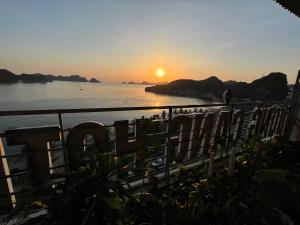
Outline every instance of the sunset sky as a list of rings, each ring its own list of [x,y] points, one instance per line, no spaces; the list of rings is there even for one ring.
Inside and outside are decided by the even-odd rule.
[[[169,81],[182,78],[203,79],[215,74],[222,80],[235,80],[250,81],[272,71],[279,71],[288,74],[288,79],[291,84],[295,81],[297,72],[300,67],[300,19],[285,10],[271,0],[105,0],[73,1],[61,0],[0,0],[0,68],[6,68],[16,73],[31,73],[38,72],[48,74],[79,74],[89,77],[93,76],[105,81]],[[163,76],[155,76],[158,67],[165,71]]]

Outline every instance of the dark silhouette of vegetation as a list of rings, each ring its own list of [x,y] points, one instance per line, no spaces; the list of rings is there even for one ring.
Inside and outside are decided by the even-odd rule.
[[[259,79],[255,80],[251,83],[249,88],[250,90],[251,95],[253,99],[268,100],[281,100],[286,98],[288,93],[287,79],[285,74],[281,73],[270,73],[270,74]]]
[[[44,208],[48,209],[48,214],[40,217],[39,221],[31,224],[108,224],[121,225],[130,224],[134,225],[149,224],[183,225],[187,224],[220,225],[291,225],[300,223],[300,175],[299,152],[295,146],[286,147],[281,145],[262,142],[257,136],[245,142],[242,146],[242,151],[236,158],[236,165],[233,177],[228,177],[226,163],[221,163],[220,169],[215,170],[213,180],[209,182],[203,172],[207,170],[202,166],[187,170],[182,166],[169,186],[161,185],[161,180],[156,177],[149,177],[147,185],[142,191],[133,193],[126,190],[114,173],[123,166],[121,161],[116,162],[116,158],[110,153],[100,154],[91,149],[92,153],[89,158],[84,159],[85,165],[78,170],[64,174],[66,182],[61,188],[64,192],[54,192],[53,189],[46,190],[44,195],[31,204],[36,208]]]
[[[282,100],[286,98],[288,94],[287,78],[285,74],[276,72],[255,80],[251,83],[231,81],[223,82],[214,76],[207,79],[198,81],[186,79],[178,80],[173,81],[165,85],[158,85],[150,87],[146,87],[145,90],[146,91],[164,94],[179,95],[196,97],[205,98],[210,98],[214,97],[221,98],[224,91],[228,89],[232,89],[233,97],[241,99],[243,98],[247,99],[260,100]]]
[[[14,83],[18,82],[18,78],[17,75],[16,75],[13,73],[5,69],[0,69],[0,83]]]
[[[21,82],[28,83],[43,83],[55,81],[61,81],[82,82],[90,82],[99,83],[101,82],[94,78],[89,79],[88,81],[86,78],[79,75],[61,76],[63,75],[54,76],[56,75],[46,75],[38,73],[32,74],[24,74],[17,75],[5,69],[0,69],[0,83],[15,83],[19,81]]]

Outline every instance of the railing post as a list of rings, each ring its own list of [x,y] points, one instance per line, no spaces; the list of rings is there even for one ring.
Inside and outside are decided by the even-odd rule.
[[[213,182],[214,165],[215,153],[215,152],[211,151],[210,154],[208,165],[208,183],[210,186]]]
[[[233,113],[233,106],[231,103],[230,107],[229,118],[228,132],[227,134],[226,149],[226,157],[228,154],[230,146],[231,132],[232,121]]]
[[[235,163],[236,153],[237,147],[233,147],[230,152],[229,159],[228,171],[228,175],[231,179],[234,174]]]
[[[13,203],[11,198],[10,193],[14,191],[13,188],[11,178],[5,178],[5,177],[10,175],[10,171],[9,171],[7,159],[5,158],[5,154],[4,149],[1,138],[0,139],[0,211],[5,210],[3,211],[11,209],[13,207]]]
[[[171,129],[172,117],[172,106],[171,106],[167,109],[169,110],[168,115],[168,131],[167,148],[166,154],[165,158],[166,156],[165,162],[166,160],[165,167],[165,174],[167,185],[168,188],[169,186],[169,171],[170,157],[169,159],[171,144],[171,131],[172,133]]]
[[[63,127],[62,114],[60,111],[58,114],[59,121],[60,137],[62,144],[62,148],[64,156],[64,161],[66,166],[64,167],[67,169],[69,164],[68,161],[68,157],[67,150],[65,146],[64,128]]]
[[[299,104],[300,92],[300,71],[299,69],[295,84],[293,88],[292,99],[292,101],[290,105],[290,110],[289,110],[287,119],[285,127],[283,131],[284,131],[283,136],[283,141],[286,145],[289,142],[290,138],[295,122],[299,108]]]

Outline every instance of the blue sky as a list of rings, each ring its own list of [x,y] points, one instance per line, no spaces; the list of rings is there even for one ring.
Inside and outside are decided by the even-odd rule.
[[[163,68],[166,74],[163,80],[172,80],[182,78],[202,79],[215,74],[223,80],[233,79],[237,80],[250,81],[272,71],[280,71],[288,74],[289,83],[295,82],[297,72],[300,67],[300,19],[285,10],[271,0],[106,0],[90,0],[86,1],[66,0],[0,0],[0,68],[6,68],[16,73],[24,72],[29,73],[36,72],[56,74],[81,74],[88,77],[95,76],[103,80],[119,81],[136,80],[159,81],[154,72],[158,68]]]

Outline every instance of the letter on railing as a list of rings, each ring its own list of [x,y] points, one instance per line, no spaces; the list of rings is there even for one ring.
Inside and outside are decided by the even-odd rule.
[[[286,123],[288,112],[287,108],[285,107],[281,107],[280,113],[280,117],[278,123],[278,125],[276,131],[278,135],[282,135],[283,131],[284,133],[284,128]]]
[[[261,116],[260,125],[259,123],[258,132],[256,132],[262,136],[262,137],[266,137],[268,134],[269,128],[272,121],[273,108],[271,107],[266,108],[262,109]]]
[[[262,110],[259,108],[254,108],[250,115],[249,121],[247,129],[246,136],[248,138],[254,134],[257,134],[259,131],[259,127],[260,129],[262,122],[261,124],[262,118]]]
[[[271,107],[271,113],[269,122],[267,132],[266,131],[267,135],[267,136],[271,136],[275,133],[276,125],[278,119],[277,119],[279,112],[279,108],[275,105]]]
[[[210,149],[212,131],[213,129],[213,125],[215,113],[209,112],[208,114],[207,112],[203,118],[203,114],[200,114],[195,117],[195,122],[193,131],[193,135],[191,153],[191,158],[196,157],[200,149],[202,146],[202,142],[204,142],[203,145],[203,149],[202,154],[207,155],[208,151],[209,147]]]
[[[135,129],[135,138],[130,140],[129,141],[128,128],[128,120],[117,121],[115,122],[116,136],[116,153],[118,156],[127,155],[125,154],[135,153],[135,166],[140,168],[144,165],[144,161],[145,141],[145,128],[144,126],[145,124],[143,119],[139,119],[141,120],[136,120]]]
[[[277,133],[277,129],[279,124],[281,113],[281,108],[280,106],[276,106],[276,108],[275,113],[273,126],[271,128],[271,135],[278,135]]]
[[[107,143],[109,139],[107,131],[104,125],[100,123],[96,122],[86,122],[78,125],[72,128],[67,137],[67,143],[68,155],[69,165],[70,169],[78,169],[80,165],[80,162],[84,159],[86,155],[84,143],[84,140],[87,135],[92,135],[94,139],[94,144],[97,150],[102,151],[100,152],[105,152],[109,151],[108,147],[108,143]]]
[[[234,126],[233,135],[233,141],[238,141],[240,138],[242,134],[242,131],[244,119],[244,112],[241,110],[236,110],[233,114],[232,126]]]
[[[183,162],[183,161],[186,156],[188,151],[191,138],[191,131],[193,119],[189,117],[184,115],[181,115],[174,118],[171,123],[172,124],[171,129],[173,137],[174,135],[178,136],[178,139],[179,143],[178,148],[179,152],[177,156],[174,155],[169,157],[175,161],[178,162]]]
[[[228,130],[228,129],[229,111],[221,111],[218,115],[216,122],[216,128],[213,135],[213,139],[214,145],[218,143],[218,138],[219,140],[221,145],[224,146],[226,143],[221,140],[226,138]],[[222,144],[223,142],[224,144]]]
[[[31,175],[32,180],[37,183],[42,184],[48,180],[50,175],[50,171],[49,166],[51,166],[52,162],[51,158],[49,158],[48,149],[49,151],[48,144],[50,142],[59,141],[59,126],[51,126],[47,127],[27,128],[8,130],[4,133],[9,146],[16,145],[25,145],[25,151],[29,153],[28,158],[29,169],[32,170]]]

